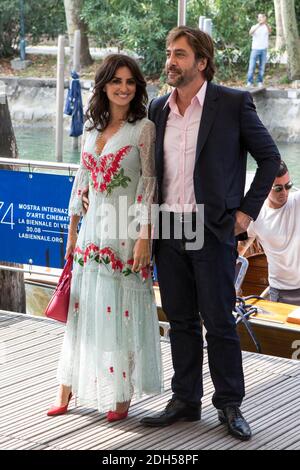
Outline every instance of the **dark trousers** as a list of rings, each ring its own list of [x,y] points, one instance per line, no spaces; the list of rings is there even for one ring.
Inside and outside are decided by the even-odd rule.
[[[208,356],[210,372],[215,390],[212,401],[216,408],[222,408],[227,405],[240,405],[244,396],[244,380],[240,344],[232,311],[235,303],[234,277],[237,252],[234,235],[227,243],[222,243],[209,231],[205,229],[203,249],[187,250],[184,236],[180,239],[176,239],[171,235],[171,239],[160,239],[156,241],[155,257],[163,309],[170,323],[170,337],[174,375],[172,379],[172,386],[173,396],[192,405],[200,403],[203,393],[202,367],[203,363],[203,344],[201,314],[207,333]]]

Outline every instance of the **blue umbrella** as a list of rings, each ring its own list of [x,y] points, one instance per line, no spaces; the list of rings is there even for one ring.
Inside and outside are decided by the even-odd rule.
[[[82,135],[83,131],[83,109],[81,92],[81,88],[79,79],[79,75],[73,70],[71,73],[72,78],[68,92],[66,101],[65,105],[64,114],[72,116],[71,127],[69,136],[76,137]]]

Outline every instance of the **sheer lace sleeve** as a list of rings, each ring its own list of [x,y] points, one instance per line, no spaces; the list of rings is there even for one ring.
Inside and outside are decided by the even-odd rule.
[[[155,169],[155,158],[154,154],[155,150],[155,126],[153,122],[147,120],[142,128],[138,143],[140,152],[141,170],[141,179],[138,190],[139,194],[137,194],[137,202],[143,204],[143,210],[141,211],[140,224],[145,226],[151,222],[151,205],[155,203],[157,191],[156,190],[157,183]]]
[[[69,216],[76,215],[82,215],[83,211],[82,200],[82,191],[88,187],[89,183],[89,172],[84,166],[82,160],[82,153],[84,148],[86,137],[86,131],[84,127],[84,131],[82,136],[81,153],[80,165],[77,171],[73,185],[69,203]]]

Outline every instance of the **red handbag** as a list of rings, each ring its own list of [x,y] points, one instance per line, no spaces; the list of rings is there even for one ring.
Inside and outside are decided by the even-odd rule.
[[[65,323],[66,323],[68,314],[70,295],[71,280],[72,276],[72,271],[73,257],[69,256],[65,265],[62,272],[55,290],[51,299],[44,313],[46,317]]]

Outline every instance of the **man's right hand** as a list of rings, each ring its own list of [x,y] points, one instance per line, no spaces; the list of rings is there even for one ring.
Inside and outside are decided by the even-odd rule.
[[[85,214],[88,210],[89,206],[89,188],[87,188],[82,191],[82,197],[83,211]]]

